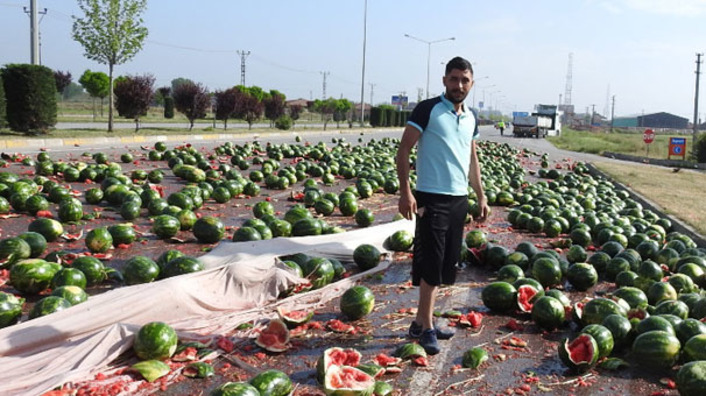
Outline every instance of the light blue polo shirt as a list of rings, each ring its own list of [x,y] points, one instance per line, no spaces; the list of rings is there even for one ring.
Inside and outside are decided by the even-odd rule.
[[[475,114],[463,104],[461,114],[457,115],[451,102],[443,94],[438,97],[422,101],[414,109],[407,123],[421,132],[418,144],[416,167],[417,178],[416,189],[424,192],[456,196],[466,196],[468,192],[468,179],[471,155],[471,142],[479,137],[479,133]]]

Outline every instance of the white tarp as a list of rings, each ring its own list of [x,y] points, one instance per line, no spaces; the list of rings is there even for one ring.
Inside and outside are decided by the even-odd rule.
[[[199,259],[207,266],[205,271],[162,280],[154,283],[124,287],[91,297],[88,301],[66,310],[11,326],[0,330],[0,395],[40,394],[66,382],[89,378],[108,367],[109,363],[132,346],[132,337],[141,325],[154,321],[161,321],[172,325],[183,339],[197,339],[206,335],[230,330],[237,324],[257,317],[257,309],[273,303],[281,292],[302,280],[276,264],[276,256],[302,252],[310,255],[336,258],[351,262],[353,250],[362,243],[369,243],[381,247],[385,238],[401,228],[413,232],[414,222],[403,220],[395,222],[345,233],[311,237],[279,238],[265,241],[233,243],[225,241]],[[349,279],[322,289],[291,298],[310,304],[327,301],[339,295],[343,284],[349,284],[355,279]],[[285,304],[288,299],[275,304]]]

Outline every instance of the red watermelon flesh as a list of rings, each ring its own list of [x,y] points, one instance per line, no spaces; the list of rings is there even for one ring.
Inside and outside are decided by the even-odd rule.
[[[289,331],[283,321],[274,319],[270,321],[269,325],[259,334],[255,341],[258,346],[272,352],[281,352],[288,349],[289,335]]]
[[[517,298],[519,308],[524,312],[531,312],[533,306],[532,302],[531,302],[538,292],[535,288],[529,285],[522,285],[517,290],[518,293]]]
[[[595,353],[593,349],[592,343],[585,337],[579,336],[574,340],[570,343],[569,348],[570,357],[573,362],[578,363],[591,362]]]
[[[341,350],[336,350],[329,354],[329,366],[333,365],[342,366],[356,366],[360,364],[361,354],[357,351],[353,349],[343,349]]]
[[[375,383],[375,379],[366,373],[353,367],[345,366],[333,368],[327,372],[326,379],[326,387],[330,389],[348,389],[361,390],[373,387]]]

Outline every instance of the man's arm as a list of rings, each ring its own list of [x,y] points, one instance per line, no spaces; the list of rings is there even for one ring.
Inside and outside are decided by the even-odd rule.
[[[408,124],[404,131],[398,150],[396,160],[397,172],[400,188],[400,197],[398,205],[399,212],[407,219],[411,220],[413,216],[417,211],[416,200],[412,193],[409,180],[410,168],[410,164],[409,160],[411,151],[414,146],[418,141],[421,134],[418,129]]]
[[[478,200],[478,204],[481,210],[481,217],[475,220],[483,223],[487,218],[489,211],[487,200],[483,188],[481,176],[481,171],[476,149],[476,142],[474,139],[471,143],[471,156],[469,180]]]

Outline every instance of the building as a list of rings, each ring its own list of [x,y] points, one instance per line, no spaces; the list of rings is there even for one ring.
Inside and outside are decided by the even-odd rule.
[[[640,127],[659,128],[682,129],[688,129],[689,121],[688,119],[664,112],[639,116],[637,116],[637,126]]]

